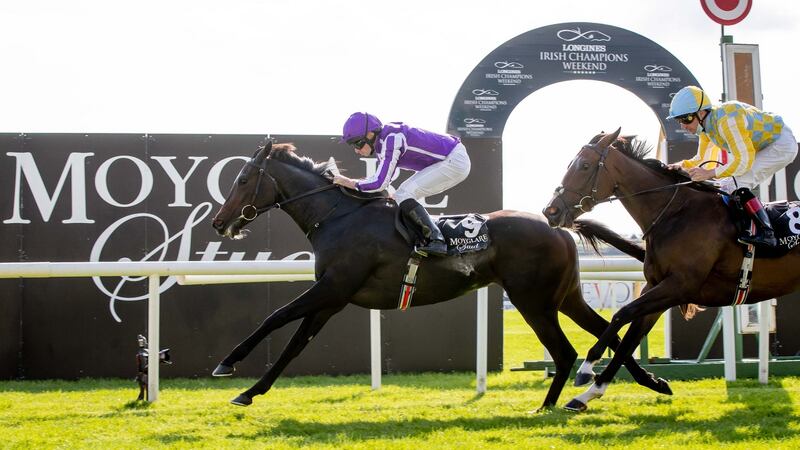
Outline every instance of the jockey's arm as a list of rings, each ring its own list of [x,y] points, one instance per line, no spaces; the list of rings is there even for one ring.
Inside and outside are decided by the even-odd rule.
[[[385,190],[389,185],[396,169],[399,158],[405,145],[405,138],[400,132],[388,135],[384,141],[382,158],[379,155],[379,162],[375,172],[371,177],[356,181],[356,189],[363,192],[379,192]]]
[[[356,180],[340,175],[334,175],[333,179],[333,183],[350,189],[357,190],[357,185]]]

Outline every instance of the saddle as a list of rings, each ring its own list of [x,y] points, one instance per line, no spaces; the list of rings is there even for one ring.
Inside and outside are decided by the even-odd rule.
[[[447,256],[461,255],[486,249],[490,242],[488,233],[487,218],[479,214],[469,213],[470,214],[442,216],[436,220],[436,225],[442,233],[448,248]],[[402,281],[400,295],[398,303],[398,309],[405,310],[409,307],[416,288],[416,281],[418,269],[421,262],[420,255],[412,250],[407,265]],[[398,207],[395,214],[395,227],[398,232],[412,249],[415,245],[425,241],[421,230],[405,216]]]
[[[769,217],[778,243],[776,247],[756,245],[755,258],[776,258],[785,255],[800,243],[800,202],[777,201],[765,204],[764,207]],[[739,236],[749,235],[752,220],[736,203],[730,196],[723,196],[723,200],[729,208]]]
[[[448,248],[448,256],[460,255],[487,249],[490,242],[488,233],[487,218],[481,214],[467,213],[469,214],[441,216],[436,220],[437,227],[441,230]],[[410,222],[398,207],[395,217],[395,226],[399,234],[405,239],[409,246],[413,246],[425,239],[417,226]]]

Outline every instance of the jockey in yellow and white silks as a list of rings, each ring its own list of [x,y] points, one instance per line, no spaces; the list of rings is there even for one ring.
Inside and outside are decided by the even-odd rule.
[[[730,177],[734,177],[739,188],[733,193],[742,199],[745,209],[755,220],[759,227],[759,233],[754,236],[739,239],[745,243],[756,243],[774,246],[776,242],[769,218],[758,200],[750,190],[757,185],[769,181],[775,173],[793,161],[797,153],[797,142],[791,131],[780,116],[760,110],[746,103],[732,101],[712,106],[709,97],[697,86],[688,86],[681,89],[673,98],[668,119],[676,119],[683,129],[699,136],[698,153],[691,159],[671,164],[670,168],[685,168],[695,182],[713,179],[722,181],[722,188],[730,192],[734,187]],[[717,167],[705,167],[700,165],[706,161],[718,161]],[[714,159],[715,152],[720,156]]]
[[[728,149],[727,162],[715,169],[715,178],[738,177],[743,175],[753,167],[758,152],[765,149],[779,139],[785,126],[782,118],[777,115],[761,111],[750,105],[741,102],[731,101],[712,107],[709,114],[702,124],[704,129],[699,138],[698,152],[702,152],[710,145]],[[772,165],[778,166],[773,173],[782,168],[795,158],[790,150],[785,159],[786,163],[782,164],[782,160],[774,161]],[[740,180],[748,184],[748,180]],[[794,148],[796,155],[796,142]]]

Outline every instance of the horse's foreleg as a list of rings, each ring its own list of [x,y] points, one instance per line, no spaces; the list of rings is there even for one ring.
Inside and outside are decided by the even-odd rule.
[[[252,403],[252,397],[266,393],[291,360],[298,356],[306,346],[317,334],[332,316],[343,309],[343,305],[322,310],[305,318],[288,343],[277,360],[258,381],[252,387],[235,398],[231,403],[242,406],[246,406]]]
[[[619,345],[617,346],[617,350],[608,365],[601,374],[596,376],[594,382],[586,392],[568,402],[564,408],[573,411],[582,411],[586,409],[589,401],[601,397],[605,392],[610,382],[624,362],[632,358],[632,354],[641,341],[642,337],[650,330],[660,315],[660,313],[656,313],[642,318],[638,318],[633,321]]]
[[[272,332],[288,323],[330,306],[326,301],[329,297],[329,292],[337,292],[334,286],[320,280],[309,289],[294,300],[275,311],[249,336],[234,348],[230,354],[224,358],[211,375],[218,376],[227,376],[232,374],[234,370],[234,364],[242,360],[267,336]]]

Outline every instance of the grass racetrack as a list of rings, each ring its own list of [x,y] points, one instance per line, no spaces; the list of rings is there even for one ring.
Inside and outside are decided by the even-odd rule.
[[[653,448],[800,449],[800,377],[771,378],[767,387],[748,379],[727,384],[723,379],[671,383],[675,396],[660,395],[628,382],[613,383],[604,397],[591,403],[588,412],[572,415],[559,407],[585,389],[566,386],[556,409],[543,413],[531,414],[541,403],[549,385],[540,372],[511,372],[525,360],[542,358],[542,348],[516,311],[505,311],[505,371],[489,374],[487,394],[475,395],[475,373],[392,375],[383,377],[383,388],[371,392],[369,376],[280,378],[270,393],[254,398],[254,404],[244,409],[227,403],[255,380],[237,378],[185,380],[162,379],[159,401],[153,404],[134,402],[138,390],[132,380],[35,381],[0,381],[0,449],[81,448],[107,449],[128,448],[392,448],[415,449],[442,448],[557,448]],[[565,331],[582,357],[593,339],[563,318]],[[654,335],[650,345],[650,355],[658,355],[663,346]]]

